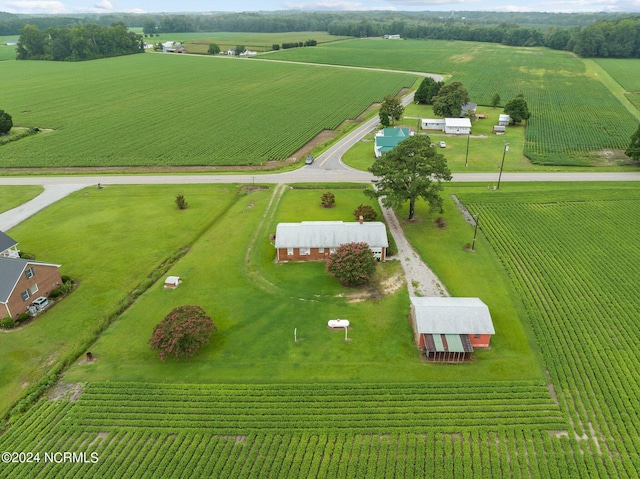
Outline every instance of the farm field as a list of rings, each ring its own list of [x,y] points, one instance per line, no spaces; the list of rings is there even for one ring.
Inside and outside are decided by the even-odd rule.
[[[145,54],[78,63],[25,61],[4,63],[2,81],[12,85],[12,95],[6,98],[3,108],[12,113],[14,126],[36,126],[46,131],[2,146],[3,167],[128,166],[182,166],[259,165],[288,158],[323,130],[335,128],[348,118],[355,119],[374,102],[381,100],[383,96],[413,85],[415,77],[410,75],[356,70],[338,70],[307,66],[254,61],[247,59],[201,57],[146,53]],[[135,76],[144,73],[144,81],[137,81]]]
[[[310,39],[316,40],[320,44],[337,42],[351,37],[332,36],[325,32],[294,32],[272,33],[228,32],[220,32],[208,33],[204,37],[187,40],[185,44],[188,53],[199,53],[206,54],[210,43],[214,43],[218,45],[223,52],[234,48],[238,45],[242,45],[246,48],[260,53],[272,51],[272,44],[282,45],[283,43],[304,42]]]
[[[502,105],[519,93],[524,94],[532,115],[527,126],[523,152],[534,164],[580,166],[614,165],[626,161],[622,151],[626,147],[640,117],[640,112],[634,117],[607,88],[604,84],[587,74],[582,60],[568,53],[540,48],[520,48],[469,42],[425,41],[393,41],[378,39],[357,39],[300,51],[284,51],[269,55],[270,59],[353,65],[445,74],[449,81],[461,81],[469,90],[472,100],[480,105],[488,105],[494,93],[498,93],[502,99]]]
[[[404,226],[411,241],[444,280],[454,295],[506,288],[501,282],[514,285],[507,294],[525,320],[525,328],[535,332],[536,346],[549,376],[516,380],[473,380],[369,381],[357,375],[347,382],[271,384],[258,381],[234,384],[159,384],[145,380],[154,373],[141,368],[138,373],[114,367],[113,375],[51,391],[24,415],[19,416],[0,438],[0,451],[71,451],[97,454],[99,461],[73,464],[4,464],[10,477],[86,477],[175,477],[180,473],[195,477],[462,477],[500,478],[635,477],[639,467],[637,402],[638,360],[633,353],[638,334],[634,325],[639,310],[637,273],[640,194],[636,184],[511,184],[499,191],[487,191],[485,186],[447,185],[446,230],[433,228],[434,215],[419,205],[417,222]],[[264,189],[240,198],[224,215],[235,221],[240,231],[247,231],[246,223],[261,222],[258,239],[275,221],[295,216],[301,203],[309,205],[310,191],[287,190],[277,208],[264,206],[270,193]],[[266,252],[256,245],[246,266],[227,269],[237,274],[224,276],[232,289],[246,267],[256,290],[278,294],[269,285],[277,276],[260,262]],[[474,214],[481,213],[481,234],[475,254],[462,249],[472,232],[447,195],[456,194]],[[204,233],[172,271],[192,265],[188,260],[199,249],[211,251],[221,239],[212,228],[211,235]],[[184,270],[187,281],[170,295],[201,278],[193,268]],[[304,286],[283,283],[297,304]],[[490,258],[496,253],[508,277],[495,278],[501,267]],[[75,366],[65,379],[79,381],[78,370],[84,366]],[[352,202],[351,192],[344,192],[339,204]],[[320,284],[320,297],[331,292],[329,286]],[[104,342],[94,365],[98,374]],[[459,366],[441,366],[458,376]],[[342,364],[346,356],[337,354],[334,364]],[[123,328],[125,316],[113,325]],[[140,300],[156,293],[152,287]],[[257,327],[266,332],[254,316]],[[248,347],[263,348],[254,342]]]

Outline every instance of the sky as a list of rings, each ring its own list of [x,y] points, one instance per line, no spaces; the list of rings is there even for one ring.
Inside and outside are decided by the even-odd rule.
[[[521,12],[539,11],[546,12],[640,12],[640,0],[233,0],[184,0],[180,1],[170,0],[0,0],[0,11],[14,13],[41,13],[52,14],[130,12],[140,13],[163,12],[260,11],[270,10],[335,11],[389,10],[394,11],[488,11]]]

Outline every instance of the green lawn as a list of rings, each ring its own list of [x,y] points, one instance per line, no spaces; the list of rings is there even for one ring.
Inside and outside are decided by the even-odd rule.
[[[40,186],[0,186],[0,213],[7,211],[20,205],[32,199],[44,191],[44,189]]]
[[[524,125],[507,127],[507,133],[503,135],[493,135],[493,125],[497,124],[498,116],[503,110],[486,107],[479,110],[488,115],[487,119],[478,120],[473,123],[472,134],[468,139],[466,135],[448,135],[439,131],[424,130],[418,129],[420,118],[434,118],[431,106],[410,104],[405,111],[405,116],[397,126],[403,126],[408,127],[420,134],[427,134],[434,143],[445,140],[447,147],[438,151],[446,157],[450,169],[454,172],[476,172],[499,171],[505,144],[509,142],[509,151],[505,156],[504,171],[546,171],[559,169],[532,164],[522,153],[524,140]],[[363,170],[367,170],[375,160],[374,149],[374,134],[369,134],[348,151],[343,157],[344,163],[352,167]],[[467,142],[468,140],[468,157],[467,154]]]
[[[70,276],[80,284],[75,291],[36,321],[21,329],[0,334],[0,376],[4,379],[0,384],[0,410],[3,414],[21,393],[55,367],[84,353],[84,349],[132,291],[168,258],[181,248],[187,246],[236,200],[234,186],[210,186],[183,185],[169,187],[147,186],[110,186],[101,190],[91,189],[81,190],[54,204],[7,232],[19,243],[20,249],[35,254],[39,259],[62,264],[61,274]],[[182,192],[191,206],[188,210],[178,211],[174,203],[175,195]]]
[[[335,189],[337,208],[325,209],[320,204],[321,190],[287,189],[279,202],[268,207],[272,191],[259,191],[241,199],[195,243],[192,250],[169,272],[184,279],[184,284],[171,292],[156,284],[144,295],[91,347],[97,359],[94,364],[75,364],[64,378],[69,382],[115,380],[214,383],[314,382],[445,381],[498,380],[539,378],[540,374],[521,328],[515,308],[507,299],[508,293],[494,291],[498,326],[504,328],[495,348],[478,354],[479,361],[463,368],[447,368],[424,364],[414,345],[408,316],[409,302],[405,288],[379,299],[358,301],[353,290],[343,288],[325,272],[323,263],[274,264],[275,251],[268,238],[278,222],[308,219],[353,221],[352,210],[361,203],[373,204],[360,190]],[[198,304],[213,317],[218,328],[210,344],[189,360],[160,362],[146,344],[153,328],[175,305]],[[341,333],[328,332],[326,322],[336,318],[349,319],[353,326],[346,343]],[[390,263],[378,266],[385,278],[399,271],[399,264]],[[468,288],[457,278],[451,278],[462,292]],[[462,242],[467,228],[461,228],[454,233]],[[475,258],[472,254],[459,257],[462,264]],[[300,341],[292,341],[295,328]],[[447,251],[448,239],[441,247]],[[505,284],[496,283],[504,291]]]

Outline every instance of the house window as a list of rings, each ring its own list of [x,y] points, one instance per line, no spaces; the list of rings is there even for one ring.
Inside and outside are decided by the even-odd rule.
[[[336,248],[330,248],[330,253],[333,254],[336,252]]]
[[[25,277],[28,279],[32,278],[35,275],[34,270],[32,266],[25,271]]]
[[[287,248],[287,255],[292,257],[293,253],[294,248]]]
[[[302,248],[301,246],[300,251],[300,255],[310,255],[310,248]]]
[[[318,252],[320,253],[324,253],[324,248],[318,248]]]
[[[478,339],[482,336],[480,334],[474,334],[474,339]]]
[[[30,295],[30,294],[29,290],[26,290],[21,293],[21,297],[23,301],[27,301],[29,299]]]
[[[35,284],[28,289],[28,290],[31,296],[38,292],[39,289],[37,284]]]

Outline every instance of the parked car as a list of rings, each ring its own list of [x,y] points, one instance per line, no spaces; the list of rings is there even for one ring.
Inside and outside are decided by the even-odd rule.
[[[305,161],[306,166],[307,165],[309,165],[313,164],[314,160],[314,157],[312,155],[308,155]]]
[[[48,298],[44,297],[45,296],[41,296],[37,298],[31,303],[31,306],[35,308],[38,311],[44,310],[49,304]]]
[[[439,147],[442,148],[446,148],[446,146],[447,146],[445,141],[439,141],[438,144]]]

